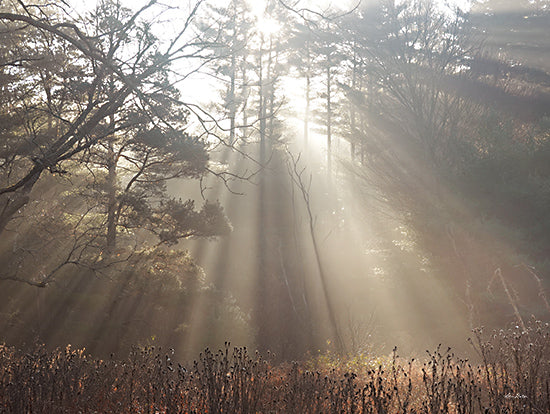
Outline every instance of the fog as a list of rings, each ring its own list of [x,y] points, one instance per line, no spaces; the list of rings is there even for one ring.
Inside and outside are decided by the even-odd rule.
[[[550,70],[549,9],[546,1],[424,2],[377,2],[333,4],[267,2],[261,5],[234,0],[230,4],[146,5],[134,29],[131,12],[105,5],[107,20],[71,21],[89,35],[55,23],[72,15],[67,10],[51,18],[51,26],[29,25],[36,32],[20,37],[8,12],[25,14],[16,24],[38,17],[14,3],[0,6],[7,46],[0,47],[0,111],[5,122],[0,149],[0,264],[0,342],[24,348],[40,342],[52,348],[70,343],[100,356],[151,345],[174,348],[181,360],[192,360],[204,347],[247,346],[280,361],[305,360],[321,353],[388,355],[396,345],[402,355],[418,356],[442,343],[465,355],[474,355],[468,340],[474,327],[498,329],[534,318],[547,322],[550,312],[546,293],[550,277],[548,211],[550,196],[549,148]]]

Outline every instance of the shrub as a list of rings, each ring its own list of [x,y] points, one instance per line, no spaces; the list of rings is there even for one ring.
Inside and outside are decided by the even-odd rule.
[[[13,413],[310,413],[427,413],[431,414],[448,413],[464,414],[485,413],[544,413],[550,406],[550,330],[548,324],[534,321],[525,326],[516,326],[487,335],[481,329],[475,330],[471,342],[481,359],[479,364],[458,358],[448,349],[444,352],[441,345],[420,360],[401,360],[395,348],[390,357],[378,360],[366,357],[364,367],[355,358],[338,358],[333,354],[323,355],[302,363],[283,364],[273,367],[257,353],[250,355],[245,347],[231,350],[227,342],[225,348],[216,352],[205,350],[189,370],[173,360],[173,349],[166,352],[154,347],[134,349],[125,361],[93,359],[82,350],[75,350],[70,347],[49,351],[43,346],[37,347],[33,353],[25,353],[6,346],[0,346],[0,412]],[[348,367],[358,367],[353,373]]]

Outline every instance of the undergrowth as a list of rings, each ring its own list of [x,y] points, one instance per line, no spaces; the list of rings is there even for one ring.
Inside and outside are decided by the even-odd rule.
[[[229,344],[217,352],[205,350],[193,365],[187,368],[172,360],[173,352],[153,348],[135,349],[125,361],[93,359],[82,351],[69,347],[51,352],[40,346],[33,353],[24,353],[5,346],[0,347],[0,412],[5,413],[353,413],[455,413],[460,414],[483,413],[548,413],[550,405],[550,330],[548,324],[535,321],[524,327],[517,327],[486,334],[481,329],[475,330],[471,342],[482,363],[476,364],[457,357],[450,350],[440,347],[418,360],[402,360],[395,351],[387,358],[375,359],[364,356],[353,358],[339,358],[335,355],[326,355],[304,362],[272,366],[258,354],[249,354],[245,348],[230,349]]]

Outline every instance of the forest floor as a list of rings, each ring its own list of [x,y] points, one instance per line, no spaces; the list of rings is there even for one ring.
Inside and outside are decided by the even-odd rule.
[[[300,363],[285,363],[274,365],[257,353],[249,354],[246,348],[230,348],[229,344],[217,352],[205,350],[191,366],[185,367],[172,360],[173,352],[152,348],[136,348],[126,360],[94,359],[82,350],[75,350],[70,347],[49,351],[43,346],[28,354],[6,346],[0,347],[0,412],[9,413],[433,413],[548,413],[550,409],[550,330],[548,324],[534,321],[527,326],[486,333],[476,330],[470,342],[479,355],[480,363],[471,363],[440,347],[419,359],[402,360],[395,351],[389,356],[381,358],[362,354],[351,357],[339,357],[334,354],[324,354]]]

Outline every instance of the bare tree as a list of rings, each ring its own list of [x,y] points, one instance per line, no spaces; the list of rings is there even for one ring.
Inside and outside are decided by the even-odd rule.
[[[345,344],[339,327],[337,315],[330,295],[330,289],[328,285],[328,276],[326,273],[325,267],[322,262],[322,257],[315,227],[315,217],[312,209],[310,197],[311,176],[309,178],[303,177],[307,167],[300,167],[300,156],[295,156],[289,151],[287,151],[288,158],[287,165],[288,172],[294,184],[302,196],[307,213],[308,225],[315,257],[329,318],[329,321],[334,338],[337,352],[341,354],[345,352]]]

